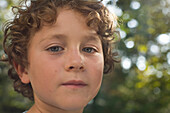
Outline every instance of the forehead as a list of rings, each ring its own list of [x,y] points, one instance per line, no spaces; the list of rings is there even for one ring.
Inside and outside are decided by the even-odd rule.
[[[56,23],[54,24],[58,24],[56,25],[60,26],[64,24],[66,25],[67,23],[69,26],[73,26],[73,25],[75,26],[79,24],[79,25],[87,28],[88,27],[86,21],[86,17],[82,15],[82,14],[77,11],[73,9],[70,9],[66,7],[67,8],[63,7],[65,8],[59,8],[58,10],[58,14],[56,18]],[[76,25],[74,24],[77,23]]]
[[[87,25],[86,17],[84,16],[80,13],[74,10],[70,9],[62,8],[63,9],[59,9],[59,12],[56,19],[56,23],[52,26],[51,27],[51,28],[55,28],[53,29],[57,31],[55,32],[62,33],[70,35],[75,33],[75,31],[77,35],[82,34],[86,35],[87,34],[95,34],[97,35],[96,31],[88,26]],[[73,32],[70,32],[71,31]],[[72,34],[69,34],[70,33]]]
[[[98,40],[100,43],[100,39],[95,30],[91,29],[88,25],[87,27],[86,17],[85,17],[78,12],[77,11],[65,8],[62,8],[58,9],[58,14],[56,18],[56,22],[54,24],[50,25],[46,25],[42,26],[42,29],[36,33],[37,37],[42,37],[41,40],[42,41],[48,39],[59,39],[66,40],[67,38],[71,38],[73,40],[82,39],[80,40],[85,40],[85,39],[93,41]]]

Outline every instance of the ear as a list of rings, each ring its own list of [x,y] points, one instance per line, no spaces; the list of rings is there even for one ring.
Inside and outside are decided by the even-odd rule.
[[[13,63],[15,70],[17,73],[22,82],[22,83],[26,84],[30,83],[30,79],[29,78],[27,69],[23,67],[15,62],[13,62]]]

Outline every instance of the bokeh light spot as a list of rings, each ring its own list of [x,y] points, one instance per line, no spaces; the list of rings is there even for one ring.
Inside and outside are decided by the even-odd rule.
[[[121,16],[123,13],[122,9],[121,9],[118,7],[114,5],[108,5],[107,7],[110,12],[117,15],[117,16]]]
[[[132,1],[130,5],[131,8],[135,10],[139,9],[141,5],[140,4],[138,1]]]
[[[135,44],[134,45],[134,41],[128,41],[125,43],[127,48],[133,48]]]
[[[121,64],[123,68],[127,70],[131,68],[132,62],[129,58],[125,57],[122,57],[122,61]]]
[[[161,71],[158,71],[156,75],[158,79],[159,78],[162,78],[163,75]]]
[[[170,52],[168,52],[167,55],[167,59],[170,59]]]
[[[123,13],[123,19],[126,20],[130,18],[129,14],[125,13],[124,15]]]
[[[135,19],[131,19],[133,20],[130,20],[127,24],[129,28],[134,28],[138,26],[138,21]]]
[[[7,1],[5,0],[1,0],[0,3],[0,10],[2,8],[3,9],[7,7],[8,5]]]
[[[152,53],[156,55],[157,54],[159,54],[160,50],[160,48],[156,45],[151,45],[150,50]]]
[[[153,93],[157,95],[158,94],[161,92],[160,88],[156,87],[155,89],[154,87]]]
[[[146,59],[144,56],[139,56],[137,60],[137,63],[136,64],[138,68],[140,71],[144,71],[146,68],[146,63],[145,65]]]
[[[153,65],[149,65],[151,66],[148,66],[147,70],[145,71],[144,75],[147,76],[154,74],[156,74],[157,71]]]
[[[158,43],[161,43],[159,44],[164,45],[170,43],[170,33],[169,35],[167,34],[160,34],[157,38]]]
[[[126,32],[120,29],[119,30],[121,38],[121,39],[125,38],[127,34],[126,33]]]
[[[167,61],[170,66],[170,59],[167,60],[169,61]]]

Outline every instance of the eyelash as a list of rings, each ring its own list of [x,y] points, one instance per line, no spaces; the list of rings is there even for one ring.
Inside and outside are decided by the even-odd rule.
[[[87,53],[94,53],[98,51],[95,48],[92,48],[92,47],[85,47],[85,48],[83,48],[82,50],[87,52]],[[90,52],[88,50],[90,49],[91,50]],[[91,52],[92,50],[93,52]],[[88,51],[88,52],[87,51]]]
[[[52,46],[48,48],[47,47],[47,51],[54,52],[52,53],[58,52],[63,50],[65,49],[60,46]],[[86,47],[81,50],[88,53],[93,53],[98,52],[97,49],[96,49],[92,47]]]
[[[54,52],[52,53],[57,52],[64,50],[65,49],[60,46],[53,46],[48,48],[47,47],[47,51]],[[57,49],[57,50],[56,51],[56,49]]]

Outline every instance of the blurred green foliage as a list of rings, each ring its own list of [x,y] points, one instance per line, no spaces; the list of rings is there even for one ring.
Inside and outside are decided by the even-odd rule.
[[[122,35],[122,39],[118,45],[120,56],[122,58],[122,63],[116,64],[114,72],[112,74],[104,76],[103,84],[99,94],[97,96],[85,109],[85,113],[170,113],[170,41],[162,43],[157,38],[162,34],[167,34],[162,36],[162,38],[166,38],[170,37],[170,4],[169,0],[119,0],[116,2],[113,0],[103,0],[107,2],[107,6],[110,6],[114,8],[116,4],[122,12],[119,17],[121,22],[120,26],[120,30],[124,33],[125,36]],[[8,68],[6,64],[0,62],[0,113],[18,113],[23,111],[27,109],[31,106],[32,102],[13,91],[12,82],[8,79],[7,74],[7,70]],[[2,1],[6,1],[8,5],[4,7],[0,6],[0,28],[7,18],[8,19],[12,17],[8,18],[7,13],[12,5],[17,3],[16,0],[0,0]],[[0,56],[2,57],[3,53],[2,48],[2,31],[0,31]],[[128,59],[128,63],[123,61],[127,61],[123,59]]]

